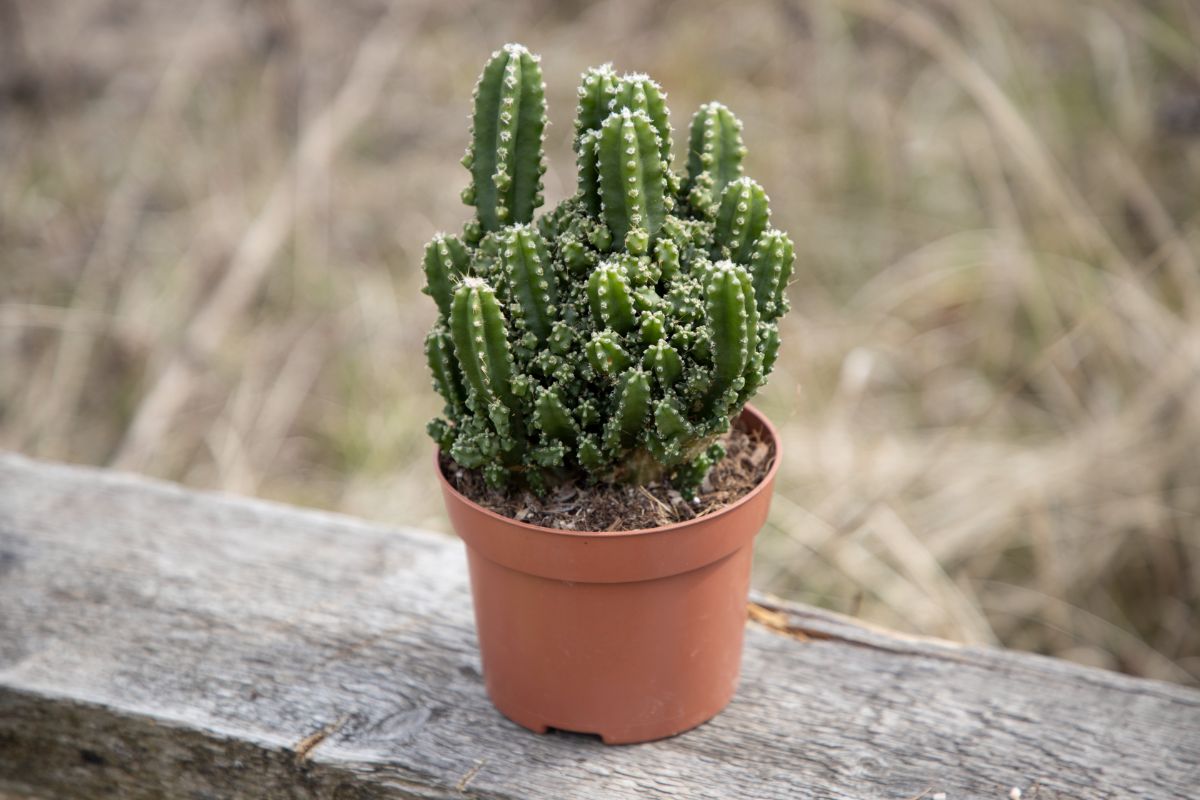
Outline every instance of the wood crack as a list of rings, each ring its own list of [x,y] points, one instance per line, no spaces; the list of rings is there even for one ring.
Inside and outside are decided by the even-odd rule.
[[[330,736],[334,734],[343,727],[350,717],[348,713],[338,718],[335,722],[327,725],[302,739],[293,747],[296,763],[301,764],[309,759],[313,751]]]
[[[485,758],[477,761],[474,766],[463,775],[456,784],[457,791],[461,792],[465,792],[470,783],[474,780],[487,761]]]
[[[749,620],[772,632],[802,641],[808,641],[814,638],[822,638],[812,636],[810,632],[792,624],[787,613],[750,601],[747,606],[747,615]]]
[[[747,606],[748,619],[769,631],[801,642],[828,641],[895,655],[904,655],[923,658],[932,658],[964,664],[974,663],[971,659],[959,656],[952,652],[945,652],[922,647],[918,649],[903,646],[900,640],[896,645],[875,643],[861,638],[839,634],[824,628],[809,627],[797,622],[795,616],[783,610],[750,600]],[[960,646],[953,642],[915,636],[909,637],[912,641],[952,648]],[[887,633],[899,639],[900,635],[890,631]]]

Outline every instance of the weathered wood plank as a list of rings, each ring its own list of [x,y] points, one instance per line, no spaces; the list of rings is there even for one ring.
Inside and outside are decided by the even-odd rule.
[[[818,798],[1007,797],[1013,786],[1036,798],[1195,798],[1200,781],[1200,693],[1027,655],[898,637],[818,610],[787,606],[758,611],[748,636],[742,688],[731,707],[713,722],[673,740],[615,749],[583,736],[528,734],[500,717],[488,704],[479,674],[460,544],[445,536],[373,526],[342,517],[191,491],[141,478],[0,456],[0,790],[51,797],[624,798]]]

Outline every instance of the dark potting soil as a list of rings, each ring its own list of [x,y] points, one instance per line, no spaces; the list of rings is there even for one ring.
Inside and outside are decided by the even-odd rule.
[[[443,455],[442,468],[449,483],[470,500],[501,515],[531,524],[560,529],[586,531],[617,531],[653,528],[688,520],[718,511],[740,499],[763,480],[775,459],[771,443],[757,432],[749,432],[736,425],[721,439],[728,453],[710,472],[692,501],[685,500],[679,492],[663,482],[642,486],[605,483],[592,485],[569,483],[551,488],[543,498],[528,491],[497,490],[487,486],[480,471],[464,469]]]

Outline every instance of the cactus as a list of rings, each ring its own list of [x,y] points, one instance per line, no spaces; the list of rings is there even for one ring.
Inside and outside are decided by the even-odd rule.
[[[771,230],[761,235],[755,245],[750,261],[750,266],[759,313],[770,321],[778,318],[790,310],[785,292],[786,284],[790,276],[794,259],[794,246],[786,234],[780,231]]]
[[[484,69],[476,88],[471,142],[462,164],[472,171],[473,181],[462,197],[465,203],[476,206],[479,225],[484,232],[497,230],[506,224],[531,222],[534,211],[543,203],[541,178],[545,171],[543,146],[546,121],[546,106],[539,58],[520,45],[510,44],[495,53]]]
[[[618,78],[614,72],[610,63],[587,70],[583,75],[578,92],[579,98],[575,123],[574,146],[578,153],[580,143],[589,132],[598,130],[603,122],[610,114],[611,106],[617,95]]]
[[[741,178],[726,185],[722,193],[717,215],[714,238],[719,246],[728,252],[728,257],[739,263],[746,263],[753,251],[754,246],[766,228],[770,214],[767,197],[761,186],[749,178]]]
[[[614,89],[615,96],[610,102],[612,108],[628,108],[632,111],[643,111],[650,121],[658,138],[660,158],[666,169],[670,168],[672,160],[670,113],[666,103],[666,97],[657,83],[644,74],[626,75],[616,83]]]
[[[582,199],[589,214],[596,216],[600,214],[602,209],[598,157],[598,148],[600,136],[599,129],[585,131],[576,141],[579,195]]]
[[[710,329],[710,348],[713,367],[710,386],[706,399],[708,406],[727,407],[746,384],[748,370],[755,366],[758,343],[758,329],[757,308],[752,284],[744,268],[727,261],[719,263],[713,270],[706,291],[706,313]]]
[[[615,242],[624,245],[632,251],[645,249],[645,245],[629,248],[629,237],[655,237],[665,217],[664,203],[666,188],[664,163],[661,157],[658,136],[649,116],[643,111],[633,111],[623,108],[608,117],[602,124],[596,145],[602,214]]]
[[[747,152],[741,136],[742,123],[723,105],[714,101],[703,106],[694,116],[690,125],[687,190],[692,204],[704,213],[711,213],[715,204],[721,197],[726,186],[743,175],[742,161]]]
[[[423,291],[432,297],[437,305],[440,313],[444,317],[449,315],[453,283],[456,278],[465,274],[470,262],[470,256],[463,244],[455,237],[439,233],[427,244],[423,265],[427,282]]]
[[[555,315],[557,311],[557,281],[543,240],[536,230],[526,225],[518,225],[505,230],[500,260],[505,273],[510,295],[514,302],[513,308],[518,312],[517,318],[523,326],[534,335],[538,344],[544,344],[549,340]]]
[[[598,267],[592,274],[588,282],[588,295],[593,320],[620,333],[624,333],[632,329],[635,323],[633,305],[629,282],[623,270],[610,262]]]
[[[428,429],[443,452],[497,486],[516,483],[540,491],[563,480],[670,481],[688,495],[724,453],[718,440],[747,399],[763,384],[779,356],[778,320],[788,309],[786,289],[795,249],[786,234],[769,226],[768,198],[760,185],[742,175],[742,125],[724,105],[709,102],[691,120],[686,177],[675,174],[666,94],[645,75],[618,76],[608,64],[584,73],[579,91],[573,143],[578,165],[578,193],[539,218],[546,106],[538,58],[519,45],[506,45],[485,66],[476,91],[471,143],[464,161],[473,178],[463,197],[477,212],[459,237],[439,233],[427,247],[422,268],[439,316],[424,345],[435,389],[444,399],[443,413]]]

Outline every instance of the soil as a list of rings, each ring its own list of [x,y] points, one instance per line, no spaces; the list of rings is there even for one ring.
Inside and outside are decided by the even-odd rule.
[[[727,449],[727,456],[713,467],[692,501],[685,500],[677,490],[662,482],[640,486],[606,483],[595,484],[567,483],[553,488],[542,498],[528,491],[497,490],[487,486],[480,471],[462,468],[443,455],[442,468],[449,483],[470,500],[501,515],[534,525],[569,530],[610,532],[653,528],[685,521],[716,512],[740,499],[760,483],[770,469],[775,457],[771,443],[756,432],[751,433],[736,425],[721,440]]]

